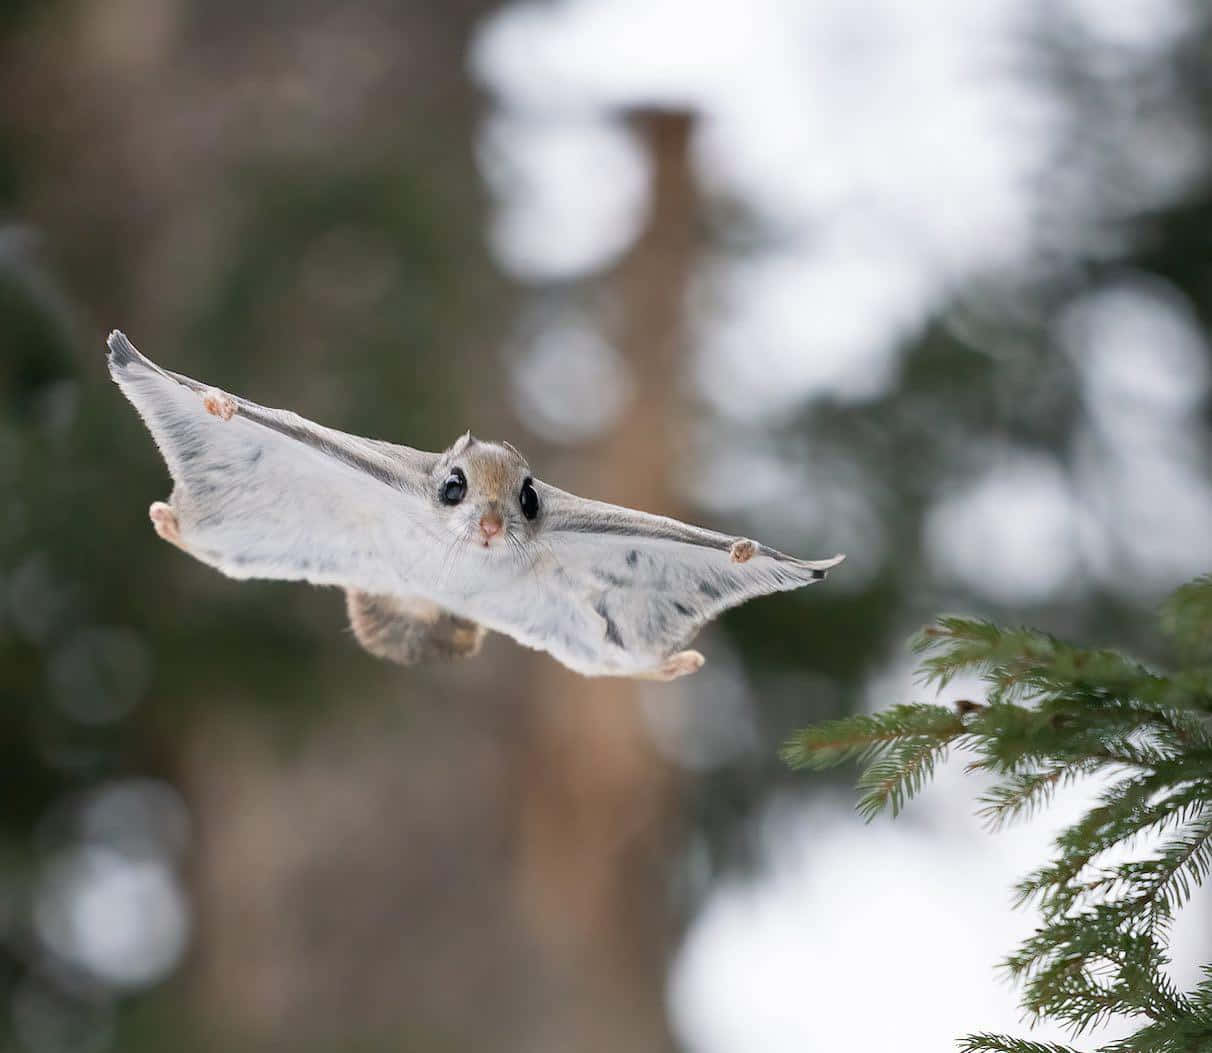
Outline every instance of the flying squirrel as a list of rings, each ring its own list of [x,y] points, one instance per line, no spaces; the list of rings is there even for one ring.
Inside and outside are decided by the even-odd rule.
[[[158,536],[232,578],[298,580],[345,589],[351,626],[358,641],[374,655],[404,664],[476,654],[487,629],[550,655],[582,675],[670,680],[698,671],[705,658],[687,645],[708,621],[751,598],[815,583],[844,558],[801,561],[760,544],[658,516],[572,495],[535,479],[525,458],[511,444],[480,441],[467,432],[440,454],[330,430],[288,411],[269,409],[156,366],[115,329],[107,339],[110,374],[147,424],[175,483],[169,501],[152,503],[149,515]]]

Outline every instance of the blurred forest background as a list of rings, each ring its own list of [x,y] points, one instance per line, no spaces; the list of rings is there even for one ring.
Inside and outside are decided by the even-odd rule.
[[[990,963],[1012,944],[997,928],[1024,853],[1004,873],[945,793],[896,831],[868,830],[858,853],[843,784],[792,776],[776,761],[778,743],[806,722],[913,698],[903,640],[938,610],[966,610],[1160,658],[1151,609],[1171,587],[1211,568],[1212,8],[1196,0],[845,4],[842,0],[238,3],[223,0],[22,0],[0,8],[0,1049],[61,1053],[164,1049],[776,1051],[841,1048],[874,984],[907,1000],[852,1048],[933,1048],[964,1031],[997,1027]],[[804,557],[850,556],[824,587],[750,603],[707,632],[703,673],[668,686],[585,680],[498,637],[469,663],[407,671],[369,659],[351,639],[339,595],[295,585],[230,582],[154,538],[145,509],[170,488],[151,438],[105,374],[102,339],[115,326],[165,366],[356,433],[439,450],[466,428],[520,445],[541,477],[571,490],[753,536]]]

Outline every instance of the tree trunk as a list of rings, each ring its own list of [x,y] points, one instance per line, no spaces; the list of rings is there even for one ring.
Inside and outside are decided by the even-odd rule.
[[[586,680],[546,659],[534,662],[535,696],[522,761],[519,886],[527,919],[541,937],[550,967],[568,979],[566,997],[541,1049],[592,1048],[640,1053],[671,1048],[664,1010],[665,972],[675,931],[668,905],[668,870],[681,841],[677,773],[654,752],[644,726],[640,696],[663,688],[642,682],[603,678]],[[695,212],[687,149],[692,120],[677,113],[636,114],[632,123],[650,145],[653,176],[651,224],[613,279],[624,316],[618,342],[632,375],[635,395],[609,438],[584,459],[578,481],[586,494],[655,512],[677,514],[668,465],[678,441],[684,303],[693,250]]]

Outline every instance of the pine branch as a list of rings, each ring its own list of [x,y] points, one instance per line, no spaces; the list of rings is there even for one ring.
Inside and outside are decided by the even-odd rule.
[[[784,745],[781,754],[786,763],[795,768],[825,769],[853,759],[867,765],[859,781],[859,788],[864,791],[857,807],[868,822],[887,807],[897,816],[907,799],[918,793],[933,773],[935,764],[946,757],[949,746],[965,733],[966,727],[960,713],[944,707],[925,705],[900,705],[876,715],[862,715],[830,722],[800,732]]]
[[[897,705],[879,714],[855,716],[829,722],[797,732],[783,747],[781,755],[785,762],[794,768],[826,769],[850,760],[861,762],[868,761],[896,743],[919,738],[948,741],[964,732],[964,725],[955,711],[941,706],[925,705]]]
[[[1158,671],[1110,650],[1085,650],[1027,628],[1005,629],[979,619],[944,617],[918,635],[922,679],[942,688],[960,673],[980,673],[988,686],[986,702],[959,701],[953,710],[937,705],[900,705],[883,713],[840,720],[799,732],[785,745],[782,756],[794,767],[825,768],[850,759],[861,763],[859,811],[868,819],[888,808],[895,816],[955,746],[975,754],[965,770],[993,775],[997,782],[981,795],[979,813],[992,831],[1046,807],[1061,788],[1094,773],[1110,773],[1115,779],[1083,817],[1056,837],[1054,858],[1017,884],[1018,905],[1037,904],[1042,924],[1003,965],[1022,985],[1024,1006],[1034,1017],[1058,1020],[1078,1034],[1119,1018],[1144,1022],[1132,1037],[1104,1047],[1104,1053],[1185,1053],[1212,1050],[1212,966],[1194,991],[1181,993],[1166,972],[1171,927],[1176,912],[1212,874],[1212,576],[1179,590],[1164,609],[1163,620],[1189,662],[1174,672]],[[979,1033],[961,1041],[961,1050],[1009,1053],[1073,1053],[1065,1047]],[[1109,865],[1100,861],[1111,851],[1132,853],[1130,860]]]
[[[1071,1047],[1052,1043],[1042,1043],[1025,1041],[1001,1034],[981,1033],[967,1036],[958,1042],[959,1053],[1080,1053]]]
[[[1048,661],[1055,653],[1056,641],[1049,635],[1026,629],[1005,630],[985,620],[945,616],[939,618],[935,625],[926,628],[915,638],[912,645],[915,652],[930,655],[921,662],[920,674],[923,682],[943,688],[958,674],[968,672],[993,677],[1008,684],[1014,681],[1016,671],[1021,670],[1025,676],[1031,666]]]
[[[1004,630],[985,620],[945,616],[920,632],[913,642],[914,651],[928,655],[921,663],[920,674],[923,682],[943,688],[959,673],[975,673],[986,678],[992,686],[991,701],[1038,697],[1054,690],[1082,689],[1094,700],[1119,701],[1135,707],[1157,706],[1162,710],[1212,712],[1212,668],[1192,668],[1175,677],[1161,676],[1111,650],[1083,650],[1058,641],[1050,635],[1027,629]],[[1205,652],[1212,657],[1212,631]]]
[[[1212,1048],[1212,1027],[1206,1022],[1191,1019],[1185,1020],[1160,1022],[1149,1025],[1124,1038],[1100,1047],[1099,1053],[1204,1053]]]
[[[1110,788],[1101,798],[1101,802],[1078,823],[1061,834],[1056,841],[1061,856],[1055,863],[1034,872],[1015,887],[1019,905],[1036,899],[1047,916],[1063,914],[1086,898],[1111,893],[1117,883],[1127,889],[1132,875],[1119,868],[1078,880],[1097,855],[1144,835],[1159,833],[1168,827],[1187,823],[1203,811],[1212,794],[1212,786],[1206,781],[1195,782],[1165,796],[1156,795],[1168,785],[1164,773],[1155,773],[1148,777],[1126,780]],[[1139,907],[1147,907],[1151,899],[1137,895]]]
[[[1120,866],[1117,872],[1134,888],[1134,905],[1141,910],[1163,906],[1170,913],[1177,911],[1190,897],[1194,887],[1203,883],[1212,869],[1212,802],[1207,802],[1200,809],[1196,818],[1188,824],[1180,836],[1163,845],[1159,858]]]
[[[858,788],[864,791],[856,808],[868,822],[886,808],[890,808],[894,817],[899,814],[907,800],[918,793],[932,775],[937,762],[946,759],[950,739],[939,741],[923,737],[900,740],[892,745],[867,767],[858,780]]]
[[[977,814],[984,820],[987,830],[996,831],[1013,821],[1030,818],[1038,809],[1050,803],[1058,787],[1094,771],[1103,762],[1083,759],[1075,761],[1052,762],[1039,767],[1012,773],[1000,784],[993,786],[978,799],[983,803]],[[970,765],[974,771],[978,765]]]
[[[1101,904],[1053,921],[1037,931],[1003,964],[1013,978],[1024,982],[1023,1004],[1033,1015],[1058,1019],[1079,1033],[1107,1022],[1113,1016],[1144,1016],[1152,1020],[1179,1018],[1190,1011],[1190,1004],[1173,986],[1163,970],[1167,960],[1160,941],[1166,934],[1166,925],[1159,926],[1154,918],[1138,916],[1125,925],[1117,905]]]

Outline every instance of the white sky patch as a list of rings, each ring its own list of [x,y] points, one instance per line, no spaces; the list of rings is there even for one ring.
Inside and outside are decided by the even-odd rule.
[[[1093,450],[1080,460],[1078,468],[1083,493],[1112,536],[1110,557],[1099,573],[1111,586],[1121,582],[1123,595],[1150,604],[1196,575],[1206,573],[1212,564],[1212,495],[1202,458],[1188,435],[1187,450],[1159,456],[1148,450],[1102,455]]]
[[[1070,485],[1056,461],[1046,456],[1008,450],[988,473],[967,488],[942,498],[927,514],[925,522],[925,550],[935,570],[1000,603],[1011,605],[1045,600],[1070,582],[1081,568],[1080,513]]]
[[[591,113],[552,122],[531,120],[516,113],[502,113],[488,119],[480,131],[476,154],[482,175],[499,203],[490,231],[490,243],[496,259],[507,272],[521,279],[537,282],[575,278],[610,266],[633,242],[645,223],[648,191],[648,161],[621,123]]]
[[[1131,449],[1166,441],[1177,425],[1186,424],[1207,394],[1209,384],[1208,349],[1187,299],[1174,287],[1158,279],[1142,275],[1091,294],[1074,304],[1061,320],[1059,331],[1061,342],[1077,364],[1083,381],[1086,407],[1103,439],[1117,449]]]
[[[1096,570],[1109,584],[1123,582],[1127,593],[1152,592],[1166,592],[1212,565],[1212,494],[1196,417],[1209,391],[1208,349],[1183,294],[1160,280],[1140,276],[1091,295],[1074,305],[1060,322],[1059,339],[1079,367],[1092,432],[1078,448],[1077,471],[1081,495],[1110,537],[1110,551]]]
[[[761,50],[782,4],[768,0],[747,4],[734,0],[565,0],[559,3],[522,2],[510,4],[483,21],[472,43],[468,62],[474,77],[511,104],[542,112],[632,105],[639,101],[676,106],[701,106],[722,93],[729,80],[746,79],[754,55]]]
[[[795,409],[806,398],[825,394],[847,401],[862,401],[882,395],[893,383],[901,343],[920,323],[932,305],[932,291],[922,272],[914,268],[912,257],[877,237],[856,236],[858,231],[833,229],[830,236],[798,249],[719,261],[707,270],[694,294],[700,308],[695,314],[700,390],[715,409],[727,417],[768,420]]]
[[[1014,260],[1025,244],[1029,191],[1024,183],[1049,141],[1041,107],[1026,82],[1013,80],[1012,5],[998,2],[965,7],[944,0],[908,5],[890,0],[859,6],[828,2],[767,5],[768,18],[741,85],[711,106],[699,153],[704,180],[712,187],[738,196],[776,224],[795,227],[830,220],[874,222],[904,238],[921,267],[942,271]]]
[[[639,232],[627,164],[575,164],[543,139],[589,114],[638,105],[691,107],[703,117],[693,151],[699,178],[709,190],[735,198],[780,231],[798,232],[795,249],[731,265],[721,288],[725,306],[703,330],[718,333],[704,352],[704,385],[715,403],[739,414],[783,409],[814,393],[863,400],[887,388],[899,342],[943,299],[955,274],[1015,261],[1028,248],[1030,183],[1051,141],[1048,123],[1032,85],[1013,76],[1015,45],[1011,36],[1019,8],[1009,0],[972,5],[936,0],[912,4],[880,0],[859,7],[821,0],[566,0],[557,4],[513,3],[482,22],[468,57],[473,75],[495,94],[508,118],[493,119],[482,136],[486,175],[499,205],[491,239],[501,265],[517,276],[537,280],[580,276],[610,264]],[[492,172],[513,167],[526,175],[506,181]],[[806,238],[828,221],[827,239]],[[512,166],[490,159],[517,156]]]

